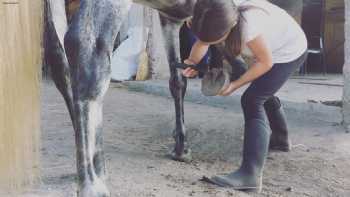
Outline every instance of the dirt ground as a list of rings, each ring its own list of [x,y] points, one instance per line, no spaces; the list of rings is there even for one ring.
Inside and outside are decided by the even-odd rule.
[[[194,161],[189,164],[176,162],[169,159],[167,155],[173,144],[171,133],[174,127],[174,109],[172,99],[128,91],[124,89],[111,87],[106,97],[104,109],[104,129],[105,149],[109,174],[108,185],[114,197],[227,197],[234,196],[243,197],[248,196],[271,197],[290,196],[300,197],[304,196],[315,197],[350,197],[350,134],[346,134],[338,122],[328,118],[334,115],[324,116],[312,115],[304,113],[288,113],[291,137],[294,147],[291,153],[270,153],[268,157],[264,171],[263,190],[262,194],[249,194],[228,189],[218,188],[199,181],[203,175],[213,175],[230,172],[238,167],[241,157],[243,127],[243,118],[241,113],[228,108],[216,108],[194,103],[185,102],[185,116],[189,142],[192,148]],[[75,158],[74,139],[72,127],[66,108],[61,97],[52,84],[45,83],[43,87],[42,110],[42,128],[43,132],[42,159],[43,176],[42,183],[38,188],[26,192],[22,197],[68,197],[75,196],[76,191],[75,180]]]

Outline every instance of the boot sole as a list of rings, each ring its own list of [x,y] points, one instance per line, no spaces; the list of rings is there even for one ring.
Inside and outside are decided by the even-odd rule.
[[[269,149],[269,151],[277,151],[286,152],[290,152],[291,151],[291,147],[289,146],[270,146]]]
[[[262,186],[236,186],[228,185],[225,183],[218,182],[213,180],[212,179],[205,176],[204,175],[200,181],[201,181],[212,184],[216,185],[220,187],[228,188],[233,189],[239,191],[241,191],[251,193],[261,193],[262,189]]]

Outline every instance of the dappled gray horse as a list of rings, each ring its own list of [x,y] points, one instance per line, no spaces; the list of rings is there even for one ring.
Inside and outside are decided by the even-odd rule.
[[[190,17],[196,0],[80,0],[80,7],[70,20],[67,19],[67,12],[66,5],[69,0],[46,0],[46,17],[47,21],[46,32],[46,48],[45,55],[49,65],[51,65],[52,77],[58,89],[64,98],[70,114],[75,132],[76,150],[78,177],[78,197],[105,197],[110,195],[104,181],[106,173],[102,142],[102,110],[103,98],[110,82],[110,64],[114,44],[122,22],[128,11],[132,2],[143,4],[159,11],[166,52],[170,67],[170,75],[169,85],[175,104],[176,122],[173,134],[175,141],[175,145],[172,156],[175,160],[184,161],[190,159],[190,152],[186,146],[184,118],[184,109],[183,100],[186,90],[187,81],[181,74],[181,70],[174,68],[172,63],[180,61],[179,44],[178,36],[180,27],[186,18]],[[230,55],[226,54],[226,59],[234,59]]]

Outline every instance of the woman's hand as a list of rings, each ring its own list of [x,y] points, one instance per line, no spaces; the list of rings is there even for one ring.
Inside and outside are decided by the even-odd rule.
[[[185,77],[190,78],[192,78],[198,75],[198,71],[195,70],[191,68],[186,68],[186,69],[182,71],[182,73]],[[188,59],[187,58],[184,62],[185,64],[190,65],[196,65],[193,63],[194,62]]]
[[[188,69],[183,70],[182,74],[186,77],[189,78],[193,78],[197,76],[198,75],[198,71],[195,70],[190,68],[186,68]]]
[[[189,58],[184,61],[185,64],[190,65],[194,65],[198,64],[205,55],[207,52],[209,48],[209,44],[203,42],[199,40],[198,39],[192,47],[191,52]],[[195,70],[190,68],[186,68],[188,69],[183,70],[183,75],[190,78],[195,76],[198,75],[198,71]]]
[[[240,87],[237,83],[236,85],[236,81],[234,81],[230,83],[229,84],[224,86],[220,91],[218,94],[220,96],[229,96],[236,90]]]
[[[228,85],[224,86],[221,90],[218,95],[224,96],[228,96],[230,95],[236,90],[242,86],[255,80],[260,77],[271,69],[273,64],[272,61],[272,54],[270,50],[268,48],[262,36],[258,36],[258,37],[247,43],[247,45],[251,50],[253,52],[255,59],[256,57],[257,62],[250,66],[248,70],[238,79],[237,80],[232,82]]]

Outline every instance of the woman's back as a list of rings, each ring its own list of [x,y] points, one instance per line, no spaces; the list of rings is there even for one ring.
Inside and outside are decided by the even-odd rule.
[[[296,21],[285,11],[277,6],[265,0],[233,0],[237,6],[253,6],[242,13],[243,17],[241,25],[242,25],[243,55],[252,56],[250,50],[246,47],[245,43],[250,41],[260,35],[262,35],[272,53],[273,61],[275,63],[282,63],[292,61],[297,58],[307,50],[307,43],[305,35],[303,31]]]

